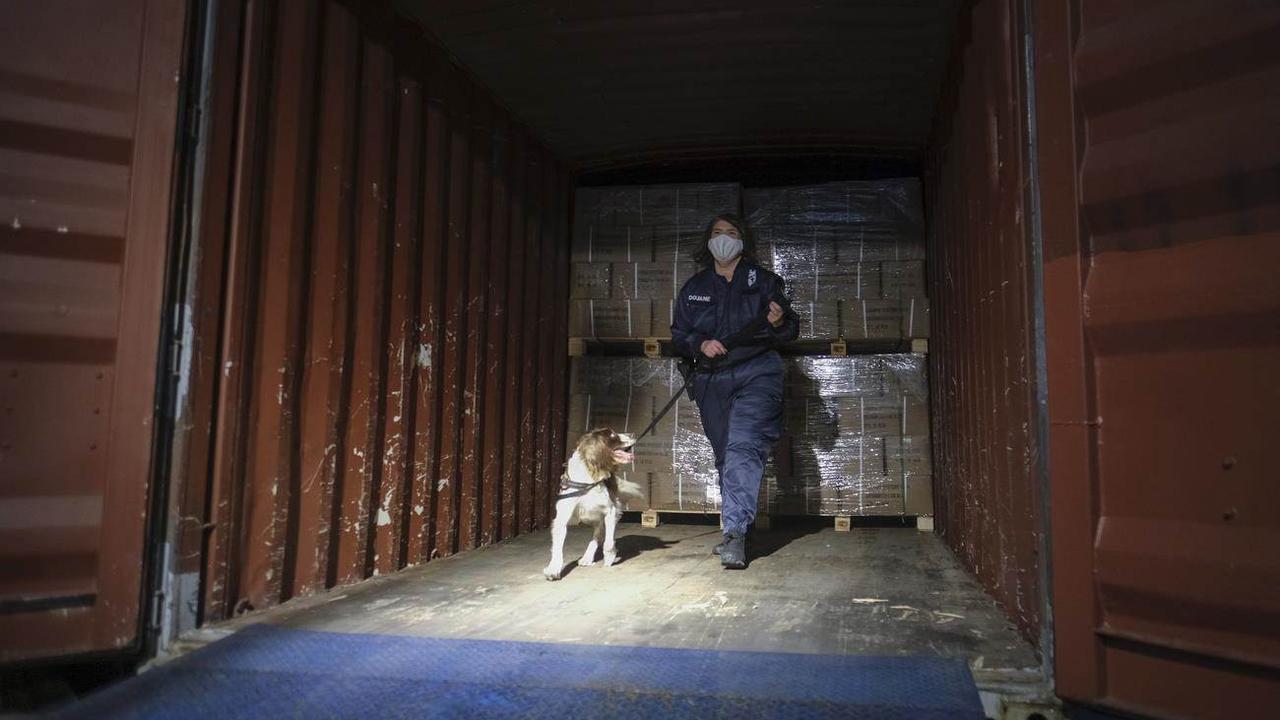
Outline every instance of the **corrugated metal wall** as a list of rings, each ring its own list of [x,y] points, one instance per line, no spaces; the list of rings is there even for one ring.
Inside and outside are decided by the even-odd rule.
[[[1001,603],[1029,640],[1040,643],[1041,601],[1039,550],[1042,532],[1037,454],[1029,256],[1026,225],[1025,100],[1021,87],[1022,69],[1015,3],[1005,0],[986,0],[972,4],[961,19],[954,58],[927,163],[925,183],[929,229],[929,269],[932,334],[930,362],[938,524],[941,535],[986,588]]]
[[[493,542],[547,524],[550,479],[564,448],[569,182],[565,168],[434,45],[382,3],[299,1],[226,3],[219,14],[209,112],[213,113],[200,233],[196,371],[193,381],[193,437],[184,460],[182,554],[189,569],[203,572],[203,620],[212,620]]]
[[[170,188],[179,99],[175,75],[180,71],[185,4],[132,0],[109,4],[54,0],[50,2],[6,5],[0,28],[0,582],[0,661],[131,648],[138,638],[144,571],[144,541],[151,476],[157,362],[170,225]]]
[[[1037,89],[1043,193],[1051,463],[1057,689],[1061,696],[1157,717],[1237,718],[1263,715],[1280,705],[1280,503],[1275,445],[1280,422],[1280,147],[1280,5],[1248,0],[1129,3],[1118,0],[1089,0],[1075,3],[1037,2]]]

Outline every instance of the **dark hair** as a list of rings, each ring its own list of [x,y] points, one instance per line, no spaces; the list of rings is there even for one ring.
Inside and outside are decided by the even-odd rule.
[[[743,244],[741,257],[752,263],[756,263],[754,238],[744,221],[737,214],[729,213],[715,215],[708,224],[703,234],[701,246],[693,255],[693,260],[701,267],[711,267],[714,262],[714,258],[707,245],[712,236],[713,229],[718,222],[725,221],[733,225],[738,231]]]

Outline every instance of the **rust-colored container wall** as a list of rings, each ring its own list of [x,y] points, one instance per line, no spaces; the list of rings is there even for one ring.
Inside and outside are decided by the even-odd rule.
[[[129,649],[139,640],[146,514],[150,487],[157,360],[170,223],[169,202],[176,126],[185,4],[139,0],[102,3],[57,1],[6,5],[0,28],[0,320],[0,661]]]
[[[956,49],[927,162],[925,182],[929,228],[929,265],[932,335],[930,360],[934,454],[939,481],[935,494],[939,533],[1033,643],[1039,644],[1042,602],[1039,551],[1042,533],[1036,435],[1030,258],[1026,223],[1025,116],[1021,47],[1015,34],[1017,2],[986,0],[973,4],[961,17]]]
[[[1280,703],[1280,469],[1275,448],[1280,422],[1280,165],[1280,5],[1258,2],[1089,2],[1038,2],[1035,43],[1044,240],[1057,688],[1062,696],[1163,717],[1247,717],[1271,714]]]
[[[546,524],[552,467],[563,454],[567,288],[568,178],[562,166],[424,37],[377,3],[313,2],[226,3],[217,21],[206,193],[200,224],[196,376],[193,438],[183,460],[183,553],[194,571],[203,557],[203,621],[213,620],[493,542]]]

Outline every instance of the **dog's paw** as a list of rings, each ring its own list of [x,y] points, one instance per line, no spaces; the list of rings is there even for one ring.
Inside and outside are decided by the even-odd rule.
[[[609,567],[613,566],[617,562],[617,558],[615,554],[605,554],[603,561],[603,567]]]
[[[549,565],[543,569],[543,576],[549,581],[555,581],[561,579],[562,570],[551,565]]]
[[[594,559],[589,559],[585,557],[579,560],[578,565],[581,567],[587,567],[592,566],[596,564]]]

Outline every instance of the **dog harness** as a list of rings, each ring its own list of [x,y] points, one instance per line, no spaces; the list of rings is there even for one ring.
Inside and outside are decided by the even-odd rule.
[[[581,483],[569,479],[567,473],[561,475],[561,488],[564,492],[556,496],[556,501],[560,500],[584,495],[593,488],[607,482],[612,476],[607,477],[601,480],[591,483]]]

